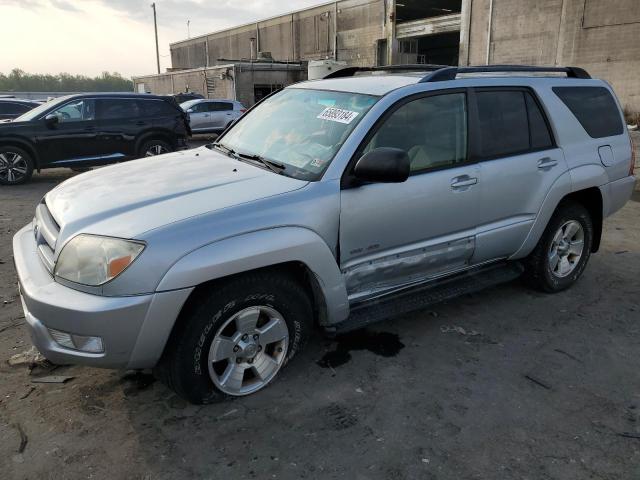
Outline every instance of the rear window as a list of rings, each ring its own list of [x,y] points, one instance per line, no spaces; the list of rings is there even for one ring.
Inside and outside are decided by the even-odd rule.
[[[554,87],[553,91],[571,111],[589,135],[593,138],[599,138],[620,135],[625,131],[617,105],[609,90],[603,87]]]

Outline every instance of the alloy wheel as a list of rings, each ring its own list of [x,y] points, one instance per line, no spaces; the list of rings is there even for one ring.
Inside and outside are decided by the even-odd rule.
[[[26,176],[28,169],[27,161],[23,156],[16,152],[5,151],[7,152],[0,153],[0,178],[8,183],[16,183],[22,180]]]
[[[147,149],[145,153],[145,157],[154,156],[162,154],[167,153],[170,151],[162,145],[160,144],[156,144],[151,146]]]
[[[549,266],[551,271],[554,276],[562,278],[571,274],[576,268],[582,256],[584,247],[584,230],[580,222],[574,220],[570,220],[562,225],[554,236],[550,249],[548,257]]]
[[[266,306],[255,306],[246,308],[235,314],[220,327],[211,344],[208,356],[208,367],[210,376],[216,387],[228,395],[239,396],[250,394],[266,386],[275,376],[284,363],[286,357],[289,340],[288,328],[283,316],[273,308]]]

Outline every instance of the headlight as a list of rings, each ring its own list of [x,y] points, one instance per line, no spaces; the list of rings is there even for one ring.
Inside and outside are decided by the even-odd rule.
[[[56,263],[54,271],[55,276],[73,282],[90,286],[96,286],[101,285],[116,277],[121,273],[135,260],[145,247],[144,243],[115,238],[84,234],[80,234],[69,241],[63,248]]]

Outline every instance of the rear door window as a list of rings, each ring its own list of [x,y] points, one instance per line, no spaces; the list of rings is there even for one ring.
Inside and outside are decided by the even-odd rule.
[[[485,158],[490,158],[510,155],[527,151],[530,147],[527,109],[524,96],[522,91],[481,91],[476,94],[478,110],[480,137],[480,157]]]
[[[224,111],[233,110],[233,104],[229,102],[208,102],[207,104],[209,107],[209,111]]]
[[[624,133],[624,127],[618,107],[609,90],[603,87],[553,87],[553,91],[575,116],[587,133],[593,138],[600,138],[618,135]]]
[[[170,105],[168,102],[161,100],[146,99],[144,100],[139,100],[138,103],[142,113],[142,115],[147,116],[153,117],[166,116],[175,116],[178,112],[178,110]]]
[[[528,152],[553,148],[553,139],[547,122],[541,109],[531,93],[523,90],[514,90],[504,91],[496,90],[494,91],[479,91],[476,95],[478,107],[479,129],[479,157],[486,159],[520,154]]]
[[[553,142],[549,128],[544,116],[540,108],[531,94],[525,92],[526,105],[528,114],[530,137],[530,148],[533,150],[539,150],[553,148]]]
[[[141,116],[137,101],[133,99],[104,98],[96,100],[97,115],[98,119],[103,120],[128,119]]]

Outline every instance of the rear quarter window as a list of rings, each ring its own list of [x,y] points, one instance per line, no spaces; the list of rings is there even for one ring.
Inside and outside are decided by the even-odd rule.
[[[573,114],[591,138],[599,138],[619,135],[624,132],[624,126],[616,103],[609,90],[603,87],[553,87],[554,92]]]

